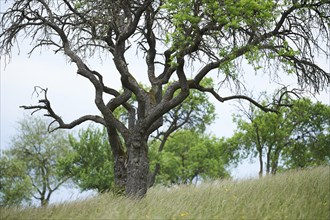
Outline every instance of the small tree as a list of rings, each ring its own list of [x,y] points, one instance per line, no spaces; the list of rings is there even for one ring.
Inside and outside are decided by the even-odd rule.
[[[57,169],[58,160],[69,152],[69,144],[66,135],[63,131],[56,131],[49,134],[47,130],[49,122],[43,120],[37,117],[25,117],[19,124],[18,134],[11,140],[11,146],[8,150],[4,150],[0,161],[1,169],[1,184],[0,193],[1,203],[5,205],[20,204],[25,201],[29,201],[33,198],[39,200],[42,206],[48,205],[51,195],[62,185],[68,180],[68,177],[60,176]]]
[[[324,165],[330,165],[330,106],[318,102],[314,103],[308,99],[303,99],[296,102],[287,117],[290,117],[287,123],[291,123],[295,126],[291,136],[291,141],[289,146],[283,150],[282,154],[283,168],[286,169],[303,168],[311,166]]]
[[[32,185],[30,179],[26,174],[27,170],[26,164],[22,161],[10,159],[4,156],[2,156],[0,160],[0,175],[1,173],[0,182],[0,206],[8,206],[13,205],[17,206],[23,204],[30,204],[31,200],[31,191],[33,191]]]
[[[216,116],[214,104],[210,102],[208,94],[201,92],[197,90],[193,90],[185,101],[164,115],[163,122],[163,126],[154,133],[149,143],[149,145],[153,146],[153,154],[161,154],[164,149],[166,143],[170,136],[177,131],[182,129],[187,130],[198,133],[203,134],[205,131],[206,127],[214,122]],[[151,187],[155,182],[156,175],[160,172],[161,164],[156,159],[156,163],[152,167],[148,180],[148,186]],[[213,86],[213,81],[209,78],[205,78],[202,83],[205,86]]]
[[[106,192],[110,190],[115,190],[114,187],[113,157],[111,153],[106,131],[91,126],[85,130],[80,130],[77,138],[70,134],[70,144],[72,148],[72,153],[66,155],[59,160],[60,167],[59,169],[64,176],[70,176],[73,182],[83,190],[95,190],[100,193]]]
[[[180,130],[171,135],[171,136],[166,143],[163,151],[159,155],[157,145],[150,148],[150,155],[151,167],[153,167],[160,163],[159,175],[156,178],[156,183],[167,185],[174,184],[190,184],[210,178],[222,178],[230,176],[226,169],[229,164],[229,156],[226,152],[226,145],[225,141],[202,133],[202,134],[192,130]]]
[[[291,168],[303,167],[325,163],[329,165],[330,159],[330,151],[328,145],[330,137],[329,129],[330,121],[330,108],[320,103],[313,103],[308,99],[302,99],[292,102],[293,106],[290,108],[283,108],[276,113],[266,113],[250,106],[249,110],[242,110],[243,114],[234,116],[238,127],[238,130],[231,139],[235,139],[239,150],[245,152],[245,156],[250,155],[253,157],[258,157],[260,169],[259,174],[261,177],[264,171],[268,174],[276,174],[281,162],[286,169]]]

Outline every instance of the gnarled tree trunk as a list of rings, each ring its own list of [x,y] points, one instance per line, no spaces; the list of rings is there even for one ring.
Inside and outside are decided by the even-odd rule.
[[[127,173],[126,194],[129,196],[140,198],[146,195],[148,187],[149,162],[147,154],[148,154],[147,137],[141,132],[134,132],[129,138],[127,145],[128,160],[127,169]]]
[[[107,130],[112,153],[114,157],[114,182],[115,188],[114,190],[118,193],[124,191],[126,186],[127,176],[126,166],[127,156],[123,146],[122,145],[120,138],[117,132],[114,127],[108,127]]]

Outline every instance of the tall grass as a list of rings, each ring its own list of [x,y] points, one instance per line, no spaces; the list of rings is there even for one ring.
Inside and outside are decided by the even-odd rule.
[[[1,219],[330,219],[330,167],[318,167],[312,169],[289,172],[275,176],[271,176],[260,179],[255,179],[240,181],[220,180],[202,184],[199,186],[185,186],[168,189],[160,187],[150,189],[146,197],[139,201],[131,200],[124,197],[117,197],[110,194],[106,194],[82,201],[79,201],[50,206],[46,208],[28,208],[24,209],[12,208],[5,208],[1,209]]]

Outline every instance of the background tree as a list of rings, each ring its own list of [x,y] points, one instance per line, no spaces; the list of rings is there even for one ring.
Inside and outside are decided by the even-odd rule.
[[[105,129],[101,129],[91,126],[85,130],[80,130],[77,138],[72,135],[69,136],[70,144],[72,148],[72,153],[66,155],[59,160],[59,169],[63,176],[69,176],[76,185],[82,190],[95,190],[100,193],[106,192],[110,190],[114,190],[113,158]]]
[[[25,201],[31,201],[32,198],[39,200],[42,206],[48,205],[51,195],[62,185],[68,180],[68,176],[60,176],[57,169],[58,160],[69,152],[69,145],[66,134],[62,131],[55,131],[49,134],[47,129],[50,122],[37,117],[26,117],[19,122],[18,134],[12,139],[9,150],[4,150],[0,160],[1,170],[1,203],[6,205],[21,204]]]
[[[27,169],[24,162],[16,160],[15,161],[4,156],[2,156],[0,160],[0,168],[1,172],[0,183],[0,206],[11,206],[13,205],[18,206],[22,204],[30,204],[32,199],[31,196],[31,191],[33,191],[32,185],[30,179],[26,174],[27,173]]]
[[[329,15],[330,7],[327,0],[311,1],[276,1],[270,0],[254,1],[220,1],[216,0],[204,1],[169,0],[165,1],[139,0],[111,1],[105,0],[94,1],[72,0],[53,1],[47,0],[18,0],[13,2],[3,14],[1,21],[3,31],[0,35],[0,53],[9,55],[19,36],[31,39],[33,47],[31,52],[40,47],[45,47],[65,56],[77,67],[77,74],[89,80],[95,88],[95,103],[102,115],[85,115],[69,123],[64,122],[52,107],[47,96],[47,90],[43,88],[44,96],[38,105],[22,106],[26,109],[45,110],[47,115],[55,120],[60,128],[70,129],[83,122],[91,120],[106,127],[114,159],[114,172],[115,184],[126,189],[126,193],[135,197],[141,197],[146,194],[148,186],[149,163],[148,156],[148,139],[151,134],[163,125],[163,116],[184,101],[188,96],[190,90],[195,89],[212,94],[220,102],[236,99],[245,99],[266,111],[272,111],[246,95],[220,96],[213,87],[204,87],[200,83],[209,73],[218,71],[219,80],[223,82],[236,81],[244,74],[236,64],[243,57],[258,68],[264,66],[268,72],[270,66],[259,64],[262,60],[279,62],[275,69],[275,75],[279,65],[287,72],[296,74],[301,87],[308,86],[319,92],[330,80],[330,75],[313,61],[317,54],[329,55],[329,51],[321,48],[325,41],[329,42]],[[110,54],[121,78],[122,92],[117,91],[109,85],[105,85],[102,74],[88,65],[87,60],[97,52],[102,56]],[[151,88],[148,92],[137,82],[135,69],[131,68],[127,54],[132,51],[144,54],[146,71]],[[112,113],[121,105],[127,110],[129,117],[128,124],[124,123]],[[128,101],[132,98],[134,93],[138,106],[131,106]],[[187,65],[201,68],[192,69]]]
[[[201,134],[193,130],[177,130],[168,140],[163,151],[159,154],[157,145],[150,148],[150,155],[151,167],[156,166],[159,162],[160,166],[159,176],[158,174],[156,178],[156,183],[167,185],[176,184],[192,184],[206,179],[221,178],[230,176],[226,169],[229,164],[229,156],[226,152],[226,145],[223,139],[218,139],[206,134]]]
[[[175,132],[182,129],[192,131],[197,135],[202,135],[205,131],[206,127],[214,122],[216,116],[215,111],[215,106],[209,100],[209,96],[205,93],[201,92],[197,90],[193,90],[185,101],[164,115],[163,122],[163,126],[157,130],[152,134],[151,139],[149,145],[153,146],[154,153],[158,152],[158,154],[162,153],[165,145],[169,137]],[[161,165],[160,163],[156,163],[150,173],[148,183],[149,187],[153,185],[155,181],[156,176],[159,172]],[[204,86],[213,86],[213,81],[209,78],[205,78],[202,82]],[[157,151],[155,151],[155,146],[157,146]]]
[[[235,120],[239,129],[231,139],[235,139],[239,150],[243,152],[242,157],[250,155],[253,157],[258,157],[260,169],[259,174],[261,177],[264,171],[268,174],[275,174],[277,171],[281,162],[285,168],[307,167],[306,166],[321,164],[330,162],[330,152],[327,144],[330,138],[329,131],[329,107],[320,103],[313,103],[308,99],[302,99],[291,102],[294,105],[290,108],[283,108],[277,113],[267,113],[250,106],[249,110],[242,110],[243,114],[235,116]]]
[[[283,168],[285,169],[302,168],[326,164],[329,165],[330,161],[330,107],[329,105],[325,105],[319,102],[313,103],[308,99],[303,99],[296,102],[290,112],[290,121],[295,121],[297,122],[292,134],[293,141],[291,141],[290,146],[284,150],[282,154]]]

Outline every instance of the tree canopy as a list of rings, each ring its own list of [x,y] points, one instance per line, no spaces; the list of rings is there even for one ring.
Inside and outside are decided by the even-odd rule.
[[[60,175],[69,177],[81,190],[95,190],[100,193],[107,192],[114,189],[113,156],[111,152],[105,129],[102,129],[90,127],[85,130],[80,130],[78,136],[70,135],[69,139],[72,151],[61,158],[59,158],[59,167]]]
[[[259,175],[263,175],[264,171],[268,174],[276,174],[278,169],[285,169],[302,168],[315,165],[330,164],[330,151],[328,145],[330,138],[329,128],[330,122],[330,110],[329,106],[319,103],[312,103],[310,99],[300,99],[292,102],[293,106],[290,108],[282,108],[277,114],[273,113],[266,113],[251,106],[248,110],[241,109],[241,114],[238,114],[234,117],[238,127],[237,131],[231,139],[231,141],[236,141],[237,150],[241,152],[241,158],[250,155],[258,158],[260,168]]]
[[[201,85],[202,79],[217,71],[219,76],[217,84],[221,87],[224,82],[237,82],[244,73],[237,65],[241,59],[246,59],[258,69],[263,68],[270,72],[272,63],[277,63],[273,69],[275,75],[279,65],[288,74],[296,74],[299,85],[303,88],[311,88],[317,92],[323,89],[330,82],[330,74],[316,63],[317,54],[329,56],[329,52],[323,45],[329,45],[329,17],[330,6],[327,0],[299,0],[295,1],[279,0],[241,0],[237,1],[221,0],[171,0],[163,1],[141,0],[99,0],[95,1],[79,0],[68,1],[36,0],[17,0],[10,3],[9,9],[2,13],[1,22],[3,31],[0,35],[0,47],[1,55],[10,55],[13,46],[20,43],[19,36],[31,40],[31,52],[40,47],[53,50],[57,54],[64,55],[76,66],[78,75],[90,81],[95,90],[95,104],[102,115],[88,115],[82,116],[71,122],[65,122],[52,107],[47,95],[47,89],[42,89],[44,96],[37,105],[21,106],[26,109],[46,111],[46,115],[54,119],[59,128],[69,129],[89,120],[104,125],[107,129],[109,141],[114,158],[114,170],[115,184],[125,188],[128,195],[140,197],[146,195],[149,165],[147,143],[149,136],[163,125],[163,116],[172,109],[179,105],[188,97],[190,90],[194,89],[211,94],[221,102],[236,99],[247,100],[265,111],[274,111],[246,95],[235,93],[228,97],[221,96],[214,87]],[[103,78],[105,73],[99,72],[88,64],[87,59],[97,53],[102,56],[110,55],[121,79],[122,91],[117,90],[110,85],[105,84]],[[136,70],[130,66],[127,55],[129,51],[136,51],[144,56],[145,73],[148,77],[151,90],[145,90],[136,79]],[[121,106],[126,109],[129,116],[127,124],[115,117],[114,110]],[[137,105],[130,105],[129,100],[136,96]]]
[[[59,174],[58,167],[58,160],[70,152],[69,144],[66,135],[65,131],[57,131],[49,134],[47,129],[49,122],[37,117],[26,117],[19,122],[18,134],[14,136],[8,150],[4,150],[0,160],[1,171],[0,198],[1,205],[18,205],[30,202],[33,198],[40,201],[42,206],[48,205],[50,199],[54,192],[68,180],[68,176],[63,176]]]
[[[156,166],[158,162],[160,166],[159,176],[158,174],[156,178],[156,182],[164,185],[181,184],[194,184],[207,179],[222,178],[229,177],[229,173],[226,169],[230,163],[229,156],[226,151],[226,144],[224,139],[220,139],[204,134],[200,134],[192,130],[180,130],[171,135],[171,136],[166,143],[163,151],[159,155],[156,147],[152,145],[150,148],[150,159],[151,167]]]

